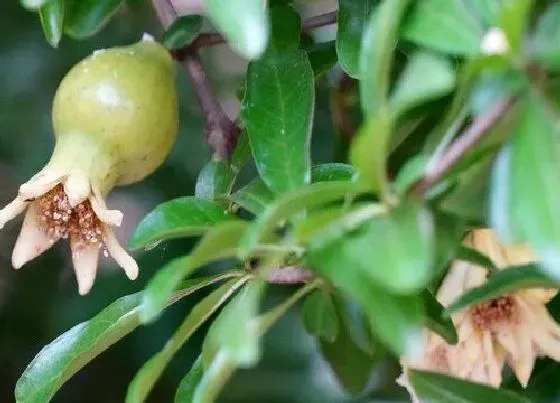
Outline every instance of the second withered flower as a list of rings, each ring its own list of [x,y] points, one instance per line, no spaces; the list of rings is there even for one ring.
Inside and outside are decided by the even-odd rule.
[[[87,294],[95,281],[100,250],[110,256],[123,268],[130,279],[138,277],[138,265],[117,241],[111,227],[121,225],[123,214],[119,211],[107,209],[105,198],[114,186],[137,182],[152,172],[164,161],[171,149],[178,131],[177,106],[172,58],[162,46],[148,38],[130,46],[98,51],[74,66],[61,83],[55,95],[52,116],[56,143],[51,159],[41,171],[20,187],[17,197],[0,212],[0,227],[27,209],[23,225],[12,254],[12,265],[19,268],[48,249],[60,239],[69,239],[80,294]]]
[[[507,363],[523,387],[527,385],[537,357],[544,355],[560,362],[560,326],[549,314],[546,305],[557,293],[557,289],[530,288],[516,291],[465,309],[451,316],[457,329],[459,340],[456,345],[449,345],[437,334],[427,331],[427,347],[424,355],[416,361],[403,363],[404,371],[398,382],[410,391],[415,401],[414,391],[406,378],[406,371],[408,367],[438,372],[456,377],[497,387],[501,384],[503,367]],[[497,268],[502,270],[535,262],[537,258],[529,247],[522,245],[503,245],[494,230],[481,228],[470,233],[465,240],[466,246],[473,248],[489,257]],[[438,302],[447,307],[469,289],[480,286],[487,280],[488,270],[465,261],[455,261],[437,293]]]

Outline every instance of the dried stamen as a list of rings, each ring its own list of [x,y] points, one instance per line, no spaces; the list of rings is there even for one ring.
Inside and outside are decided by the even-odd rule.
[[[515,299],[511,296],[503,296],[478,305],[473,308],[472,309],[471,313],[474,326],[480,330],[492,330],[495,325],[503,321],[507,321],[516,320],[517,316],[517,305]]]
[[[60,238],[71,238],[73,243],[79,250],[90,246],[96,246],[99,248],[104,248],[103,234],[103,225],[94,212],[89,201],[87,200],[72,208],[69,202],[68,197],[65,193],[62,185],[57,185],[52,189],[37,200],[37,213],[40,218],[41,227],[51,239],[56,240]]]

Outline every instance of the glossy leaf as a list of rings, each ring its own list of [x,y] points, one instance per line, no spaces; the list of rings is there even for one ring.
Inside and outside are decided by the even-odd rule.
[[[72,2],[65,20],[65,32],[72,37],[78,39],[83,39],[91,36],[97,33],[119,9],[123,3],[123,0],[80,0]]]
[[[339,329],[339,320],[331,296],[325,290],[316,290],[305,299],[302,309],[302,319],[304,327],[308,333],[320,339],[331,343],[335,341],[337,337]]]
[[[28,402],[49,401],[60,387],[79,370],[98,355],[140,325],[139,316],[141,293],[121,297],[87,322],[80,323],[61,335],[42,349],[24,371],[16,386],[15,395],[18,402]]]
[[[305,52],[296,48],[299,38],[299,16],[291,9],[282,9],[272,16],[273,32],[270,49],[264,57],[250,64],[247,75],[247,86],[243,106],[242,117],[250,143],[257,169],[261,178],[274,193],[281,194],[295,189],[310,181],[310,140],[314,106],[314,93],[313,70]],[[298,35],[293,38],[278,30],[287,25],[289,29],[295,29]]]
[[[147,361],[133,379],[128,388],[126,399],[126,403],[140,402],[145,401],[153,387],[175,354],[182,346],[202,324],[208,320],[210,316],[216,312],[221,305],[225,303],[234,292],[245,283],[247,277],[239,279],[232,279],[211,293],[194,306],[187,316],[173,335],[166,343],[163,349]]]
[[[390,73],[394,51],[397,43],[399,26],[410,0],[384,0],[370,16],[362,39],[362,49],[360,59],[360,96],[362,108],[365,115],[385,113],[384,111],[388,96],[390,81]]]
[[[276,226],[281,221],[304,209],[342,199],[346,196],[356,194],[357,188],[354,183],[337,181],[338,182],[321,182],[309,185],[286,195],[266,207],[266,208],[253,223],[241,241],[239,251],[240,257],[244,257],[248,256],[258,243],[262,239],[268,234],[273,231]]]
[[[157,317],[176,288],[184,277],[189,275],[202,266],[212,261],[231,257],[235,257],[240,238],[247,228],[247,224],[242,221],[231,221],[215,227],[205,235],[192,251],[190,256],[176,258],[158,271],[148,284],[143,293],[141,318],[143,323],[151,322]]]
[[[530,403],[528,400],[510,391],[503,389],[498,389],[478,383],[475,383],[431,372],[414,370],[408,370],[408,376],[409,380],[415,391],[419,399],[423,401],[437,403],[475,403],[497,401],[516,403]]]
[[[341,181],[350,181],[354,176],[356,172],[353,166],[348,164],[338,163],[326,163],[312,166],[311,173],[312,183],[322,182]]]
[[[229,355],[225,350],[222,350],[217,353],[210,366],[205,370],[201,380],[194,392],[192,403],[211,403],[216,401],[220,392],[234,372],[235,370],[235,364]]]
[[[338,14],[338,27],[336,45],[336,49],[341,66],[348,75],[355,78],[359,78],[360,72],[359,63],[362,44],[362,35],[368,21],[369,16],[373,8],[376,4],[378,0],[340,0]]]
[[[451,92],[455,85],[455,69],[449,60],[442,56],[423,51],[418,51],[411,56],[405,69],[398,81],[390,100],[393,112],[397,117],[403,114],[407,111],[425,102],[439,98]]]
[[[451,304],[446,310],[449,314],[463,309],[467,307],[511,293],[519,289],[530,288],[558,288],[560,285],[560,281],[554,279],[538,270],[534,265],[513,267],[511,268],[503,269],[490,276],[482,286],[471,289],[467,291],[456,301]]]
[[[213,159],[204,166],[199,174],[195,187],[195,197],[201,199],[222,202],[226,199],[230,192],[234,182],[236,175],[231,166],[228,162]]]
[[[528,95],[520,107],[517,126],[510,142],[502,149],[494,167],[491,189],[491,208],[490,213],[492,225],[498,232],[505,242],[517,241],[530,243],[537,251],[541,259],[541,266],[556,278],[560,278],[560,216],[557,209],[560,204],[560,167],[557,148],[558,128],[556,120],[545,101],[534,95]]]
[[[209,368],[219,351],[225,352],[235,366],[250,367],[260,360],[260,332],[258,332],[258,315],[265,284],[262,280],[256,279],[251,281],[227,304],[213,323],[209,330],[204,342],[202,351],[203,365],[205,369]]]
[[[543,15],[539,20],[532,41],[533,47],[530,51],[533,53],[535,58],[542,62],[557,70],[560,66],[560,3],[552,3],[547,9]]]
[[[202,235],[213,226],[232,218],[224,208],[223,206],[213,202],[189,196],[168,201],[159,205],[140,222],[130,242],[130,247],[134,249],[143,247],[150,248],[162,241],[177,238]]]
[[[63,34],[64,12],[64,0],[50,0],[40,8],[39,12],[41,23],[45,37],[49,44],[55,48],[57,48]]]
[[[420,45],[451,54],[462,55],[479,55],[482,41],[485,31],[476,15],[463,6],[462,1],[434,0],[419,0],[410,12],[406,22],[403,27],[402,34],[405,38]]]
[[[444,315],[445,309],[429,291],[425,290],[422,294],[426,316],[425,319],[425,323],[428,328],[442,337],[448,344],[454,344],[458,342],[458,336],[452,320]]]
[[[192,403],[193,401],[194,395],[196,388],[201,381],[204,374],[202,363],[202,358],[200,355],[187,374],[183,378],[180,383],[175,395],[174,403]]]
[[[240,54],[249,59],[255,59],[262,55],[267,46],[269,33],[269,25],[267,11],[265,4],[262,0],[209,0],[205,2],[205,7],[211,20],[216,26],[226,37],[231,46]]]
[[[190,45],[198,35],[202,27],[203,21],[202,16],[192,15],[188,15],[179,18],[167,29],[162,38],[162,44],[170,49],[178,49]]]
[[[269,204],[274,200],[274,195],[262,181],[260,178],[256,178],[247,185],[230,195],[230,199],[248,211],[256,215],[260,214],[266,207]]]
[[[390,294],[382,288],[373,284],[369,276],[361,269],[341,258],[342,254],[338,243],[333,243],[317,249],[311,249],[307,255],[308,266],[314,268],[321,275],[327,278],[344,293],[358,302],[367,314],[373,331],[383,343],[391,349],[397,355],[405,355],[417,353],[422,349],[422,332],[424,317],[422,303],[417,296],[398,296]]]

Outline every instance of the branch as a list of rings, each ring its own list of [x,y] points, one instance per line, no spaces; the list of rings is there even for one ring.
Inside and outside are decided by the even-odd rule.
[[[424,176],[413,188],[412,193],[419,195],[424,193],[436,184],[456,166],[468,152],[478,144],[495,124],[511,109],[517,100],[517,96],[509,96],[499,101],[486,113],[479,117],[464,131],[462,135],[453,142],[438,162],[434,166],[434,168],[427,171]]]
[[[219,103],[212,89],[210,82],[195,48],[192,46],[172,52],[173,57],[182,63],[189,77],[196,94],[197,99],[205,119],[207,141],[214,152],[214,155],[221,159],[229,159],[235,148],[240,131],[236,124],[226,115]],[[161,23],[165,30],[176,20],[178,15],[172,3],[168,0],[152,0],[152,5]]]
[[[305,283],[315,278],[315,275],[307,269],[299,267],[285,267],[271,270],[266,273],[266,279],[268,283],[282,285],[291,285]]]

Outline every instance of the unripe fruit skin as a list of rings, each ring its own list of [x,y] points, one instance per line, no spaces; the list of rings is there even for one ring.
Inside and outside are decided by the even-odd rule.
[[[74,170],[79,169],[101,193],[107,193],[113,186],[134,183],[151,173],[164,161],[172,147],[178,131],[178,116],[173,64],[170,54],[160,45],[151,41],[142,41],[133,45],[96,52],[73,67],[60,84],[55,96],[52,113],[56,145],[50,165],[59,168],[70,167]]]

